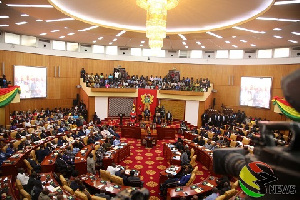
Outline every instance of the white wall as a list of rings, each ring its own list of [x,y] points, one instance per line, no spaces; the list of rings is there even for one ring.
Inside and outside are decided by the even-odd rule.
[[[198,122],[198,113],[199,105],[199,101],[186,101],[185,116],[185,121],[188,121],[186,122],[193,124],[191,125],[197,126]]]
[[[100,119],[101,120],[102,120],[108,117],[108,97],[95,97],[95,111],[98,116]]]

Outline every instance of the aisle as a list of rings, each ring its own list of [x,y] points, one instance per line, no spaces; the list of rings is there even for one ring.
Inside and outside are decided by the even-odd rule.
[[[144,180],[144,187],[148,189],[150,193],[150,200],[160,199],[159,192],[159,181],[160,171],[165,170],[169,165],[163,156],[163,144],[171,142],[174,143],[174,140],[158,140],[157,145],[150,149],[145,147],[141,145],[141,141],[136,139],[126,138],[122,138],[121,141],[126,142],[131,145],[131,155],[127,159],[120,163],[120,165],[125,166],[131,169],[135,169],[140,170],[140,177],[143,182]],[[199,182],[205,178],[209,175],[208,171],[202,168],[201,164],[198,164],[199,170],[197,174],[195,182]]]

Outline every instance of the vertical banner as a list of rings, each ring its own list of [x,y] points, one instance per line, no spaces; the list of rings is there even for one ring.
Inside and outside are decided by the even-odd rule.
[[[157,97],[157,90],[153,89],[138,89],[138,95],[136,104],[136,108],[139,108],[141,106],[143,112],[147,106],[150,111],[151,113],[151,118],[152,118],[155,112],[155,107],[156,107],[158,102]]]

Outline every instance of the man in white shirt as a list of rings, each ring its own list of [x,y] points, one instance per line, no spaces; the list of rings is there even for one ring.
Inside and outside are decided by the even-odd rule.
[[[16,178],[17,179],[19,179],[22,185],[22,186],[26,188],[27,184],[28,184],[29,176],[26,175],[24,170],[23,168],[19,168],[19,172]]]
[[[111,175],[115,175],[116,171],[119,171],[120,169],[116,167],[115,163],[112,163],[112,165],[107,167],[107,170],[106,171],[110,172]]]

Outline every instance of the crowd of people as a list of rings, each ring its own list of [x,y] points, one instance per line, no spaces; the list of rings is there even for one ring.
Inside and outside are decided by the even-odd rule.
[[[154,75],[147,76],[143,76],[133,75],[131,76],[126,72],[115,69],[114,73],[109,74],[109,75],[101,73],[100,74],[96,73],[97,74],[89,73],[91,74],[85,72],[84,68],[82,68],[81,73],[81,77],[86,84],[87,87],[98,88],[142,88],[164,90],[172,90],[187,91],[206,92],[210,86],[210,80],[207,78],[200,78],[194,79],[193,77],[189,78],[190,77],[183,77],[180,81],[175,75],[174,77],[169,74],[162,78],[161,76],[152,76]]]

